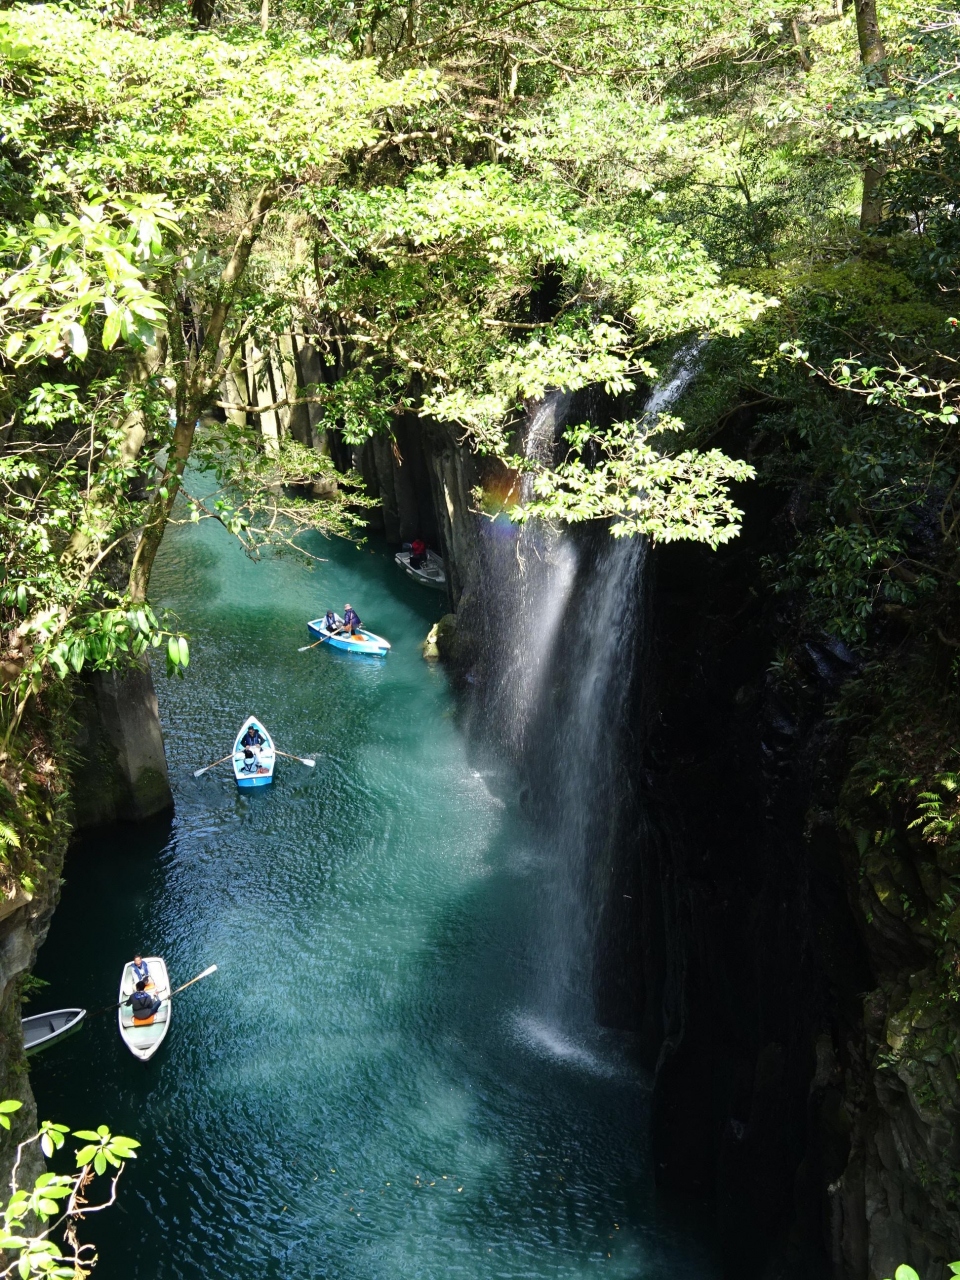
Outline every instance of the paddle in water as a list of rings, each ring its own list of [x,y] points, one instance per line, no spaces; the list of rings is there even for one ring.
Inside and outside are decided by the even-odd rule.
[[[193,772],[193,776],[197,778],[209,770],[233,758],[233,751],[219,760],[212,763]]]
[[[303,652],[307,651],[320,644],[323,643],[323,638],[306,646],[302,646],[298,648],[298,652]]]
[[[212,974],[217,971],[218,966],[213,964],[190,980],[174,990],[170,993],[170,997],[180,993],[188,987]]]
[[[299,757],[279,750],[275,748],[276,754],[293,759],[309,767],[315,767],[316,761],[313,759]]]

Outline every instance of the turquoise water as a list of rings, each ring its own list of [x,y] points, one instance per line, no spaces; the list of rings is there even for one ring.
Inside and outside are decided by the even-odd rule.
[[[95,833],[71,850],[62,901],[36,971],[52,984],[29,1009],[83,1003],[91,1010],[113,998],[123,961],[136,951],[164,954],[175,984],[216,962],[220,972],[177,998],[171,1032],[154,1062],[140,1065],[121,1045],[112,1015],[90,1021],[81,1033],[33,1059],[33,1080],[42,1116],[84,1127],[104,1122],[144,1143],[141,1158],[124,1172],[119,1207],[90,1221],[84,1232],[100,1244],[99,1280],[326,1278],[341,1280],[574,1280],[598,1274],[619,1279],[712,1274],[687,1225],[666,1218],[655,1203],[645,1151],[646,1090],[622,1042],[597,1030],[549,1025],[538,1006],[535,973],[545,851],[517,811],[511,779],[471,750],[461,730],[444,673],[420,658],[419,643],[444,606],[442,599],[404,578],[385,549],[315,542],[311,548],[328,559],[312,570],[293,557],[252,564],[220,528],[202,524],[168,533],[157,567],[153,591],[191,636],[192,663],[185,680],[157,680],[177,812],[172,821]],[[272,787],[240,794],[225,766],[195,780],[191,770],[224,754],[247,713],[261,715],[281,749],[318,759],[314,770],[281,758]],[[347,601],[394,646],[386,660],[365,659],[320,648],[301,654],[306,619]]]

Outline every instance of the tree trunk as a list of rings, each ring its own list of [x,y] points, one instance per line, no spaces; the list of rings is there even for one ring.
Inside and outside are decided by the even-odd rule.
[[[867,165],[863,172],[863,185],[860,218],[860,230],[866,230],[878,226],[881,220],[883,207],[881,192],[882,179],[885,171],[883,164],[879,161],[874,164]]]
[[[886,51],[880,30],[876,4],[876,0],[855,0],[856,25],[862,66],[868,70],[868,78],[877,84],[889,87],[889,77],[885,67]],[[863,187],[860,220],[860,229],[865,230],[878,226],[882,217],[881,186],[886,166],[878,159],[865,167],[863,175]]]
[[[866,67],[875,67],[886,59],[886,52],[879,26],[876,4],[876,0],[856,0],[855,8],[858,38],[862,65]],[[890,85],[887,71],[881,65],[876,73],[880,81],[885,85]]]
[[[235,243],[231,257],[221,275],[220,287],[207,324],[195,364],[177,398],[178,415],[164,473],[157,487],[130,570],[129,591],[134,602],[145,600],[154,561],[181,482],[182,476],[192,447],[197,419],[210,402],[220,376],[221,339],[235,299],[235,287],[245,273],[251,253],[270,209],[279,196],[278,188],[272,185],[261,188],[249,210],[245,224]]]

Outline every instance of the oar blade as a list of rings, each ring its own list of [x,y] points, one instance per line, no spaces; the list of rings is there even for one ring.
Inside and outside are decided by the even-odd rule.
[[[316,761],[312,759],[303,758],[299,761],[305,765],[312,768],[315,767]]]

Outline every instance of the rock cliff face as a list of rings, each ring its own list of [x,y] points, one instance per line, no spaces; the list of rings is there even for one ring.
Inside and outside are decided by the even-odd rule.
[[[666,1194],[705,1197],[713,1202],[720,1250],[730,1274],[880,1280],[908,1260],[929,1280],[942,1280],[946,1262],[960,1257],[958,1113],[960,1090],[949,1020],[926,999],[931,946],[905,923],[901,889],[920,886],[926,874],[906,849],[872,873],[838,815],[849,745],[828,711],[858,667],[852,653],[828,637],[795,635],[761,587],[761,559],[777,536],[778,500],[758,490],[750,496],[744,536],[717,553],[682,546],[657,549],[647,611],[653,627],[637,689],[631,795],[621,826],[637,832],[613,878],[598,963],[600,1009],[604,1020],[635,1031],[654,1080],[652,1136],[659,1184]],[[470,647],[481,599],[478,523],[470,497],[482,468],[450,435],[429,426],[394,454],[370,445],[356,462],[383,501],[384,531],[396,540],[428,529],[428,498],[458,609],[456,658],[462,666],[482,660]],[[416,506],[396,477],[414,455]],[[907,1039],[915,1051],[898,1061],[890,1059]],[[783,679],[784,645],[792,677]]]
[[[46,933],[59,895],[63,861],[70,829],[67,788],[58,759],[64,751],[67,722],[66,699],[61,689],[29,709],[20,745],[0,754],[0,780],[6,793],[17,798],[17,825],[21,838],[14,857],[4,856],[0,878],[0,1098],[21,1100],[23,1108],[11,1115],[11,1130],[0,1130],[0,1181],[7,1188],[18,1142],[35,1135],[37,1119],[23,1048],[21,1013],[24,984]],[[42,1171],[42,1160],[35,1144],[25,1150],[20,1185],[28,1183]],[[40,996],[29,1011],[43,1009]]]
[[[848,731],[827,713],[843,687],[858,676],[856,658],[835,639],[793,634],[763,590],[760,559],[775,540],[776,504],[758,494],[751,500],[743,537],[717,554],[677,547],[658,550],[651,609],[656,635],[655,710],[642,762],[647,804],[659,807],[666,839],[652,857],[639,850],[635,865],[647,920],[638,919],[643,1023],[656,1070],[653,1139],[661,1186],[714,1197],[719,1237],[728,1266],[760,1275],[826,1274],[876,1280],[907,1260],[929,1280],[937,1280],[960,1254],[957,1173],[960,1152],[956,1009],[934,976],[935,939],[926,927],[946,882],[928,846],[901,831],[877,853],[852,825],[844,788],[852,758]]]
[[[49,870],[44,882],[32,895],[20,893],[0,905],[0,1098],[21,1100],[23,1108],[11,1116],[11,1129],[0,1137],[0,1174],[4,1188],[8,1187],[17,1144],[36,1133],[38,1117],[23,1049],[21,994],[22,978],[32,970],[38,948],[46,936],[58,896],[65,843],[58,840],[48,851]],[[20,1186],[31,1186],[33,1179],[43,1171],[43,1159],[35,1145],[27,1149],[21,1164]],[[41,1011],[42,1006],[36,1004],[23,1012]]]
[[[74,714],[78,725],[73,770],[73,802],[76,827],[82,828],[122,821],[139,821],[173,807],[156,696],[149,665],[144,663],[124,673],[96,673],[78,684]]]

